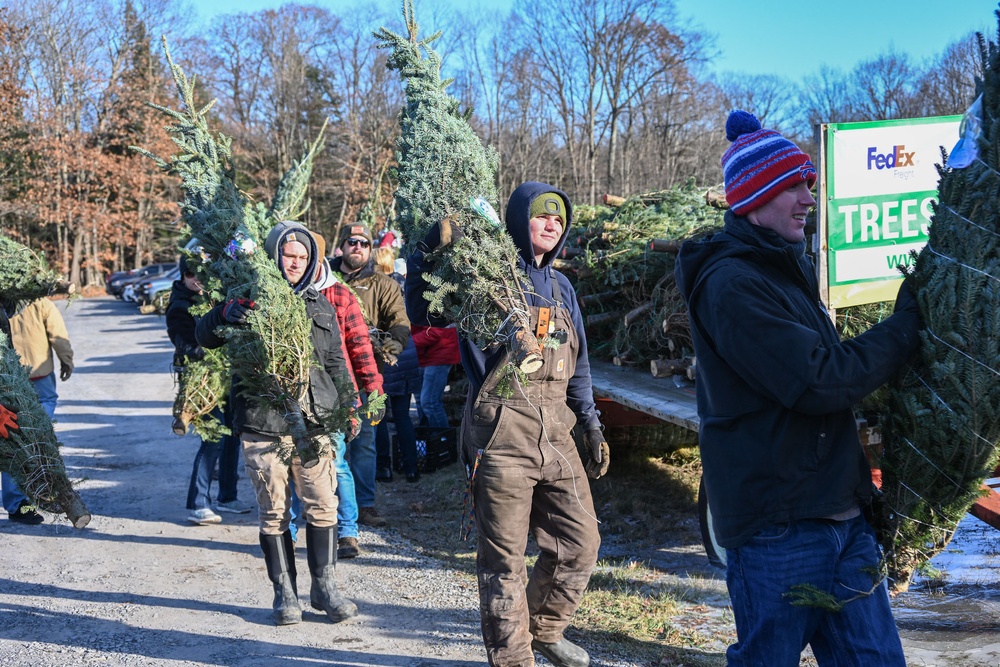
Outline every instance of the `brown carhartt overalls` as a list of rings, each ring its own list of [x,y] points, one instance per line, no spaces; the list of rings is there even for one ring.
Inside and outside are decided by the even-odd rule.
[[[534,666],[531,638],[546,642],[558,642],[581,600],[597,558],[600,538],[588,480],[571,434],[577,418],[566,402],[567,383],[575,372],[579,343],[569,312],[560,305],[552,306],[550,331],[559,338],[564,331],[566,339],[557,349],[543,348],[544,365],[523,385],[513,380],[514,396],[502,399],[495,390],[503,361],[487,377],[478,395],[467,403],[462,429],[463,455],[472,468],[481,449],[472,484],[478,542],[477,569],[480,594],[482,631],[490,665],[495,667]],[[542,551],[528,580],[524,557],[529,528]],[[530,307],[531,327],[537,327],[539,307]]]

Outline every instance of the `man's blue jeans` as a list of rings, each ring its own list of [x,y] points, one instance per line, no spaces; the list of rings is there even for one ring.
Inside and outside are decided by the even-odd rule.
[[[879,553],[874,532],[862,515],[848,521],[804,520],[769,526],[738,548],[727,550],[727,581],[739,640],[727,650],[729,667],[798,667],[802,650],[809,644],[820,666],[905,667],[905,660],[884,582],[877,584]],[[794,606],[788,596],[795,586],[809,585],[842,601],[853,598],[836,613],[813,606]]]
[[[336,433],[333,438],[337,451],[336,456],[335,467],[337,482],[338,509],[337,513],[338,525],[338,538],[351,537],[357,538],[359,534],[358,525],[358,505],[356,497],[354,477],[349,464],[346,459],[346,452],[347,448],[343,433]]]
[[[347,445],[349,463],[355,487],[356,506],[359,508],[374,507],[375,501],[376,454],[375,429],[370,420],[365,418],[359,411],[358,417],[361,421],[361,427],[358,436]]]
[[[32,380],[32,385],[44,410],[50,419],[54,419],[54,415],[58,398],[55,371],[48,375]],[[21,503],[28,500],[11,475],[4,471],[0,476],[0,501],[9,514],[16,512]]]
[[[435,365],[422,368],[422,384],[419,399],[419,404],[422,418],[426,420],[428,426],[444,428],[449,427],[449,420],[442,401],[443,391],[447,385],[451,366],[447,365]]]
[[[187,499],[186,507],[190,510],[209,508],[212,504],[210,491],[213,473],[217,463],[219,469],[218,502],[231,502],[237,499],[238,464],[240,441],[238,437],[229,435],[214,441],[206,441],[202,439],[201,444],[194,460]],[[231,421],[217,407],[211,414],[222,423],[229,425]]]

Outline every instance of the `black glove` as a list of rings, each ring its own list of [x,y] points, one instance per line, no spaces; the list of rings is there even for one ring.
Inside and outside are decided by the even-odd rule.
[[[399,341],[390,338],[382,344],[382,350],[389,354],[396,356],[401,354],[403,350],[403,345]]]
[[[914,293],[913,278],[908,276],[902,283],[899,289],[895,303],[894,312],[901,312],[899,311],[910,312],[919,315],[919,307]]]
[[[586,446],[587,461],[585,463],[585,469],[589,477],[593,479],[597,479],[604,475],[608,469],[610,461],[610,451],[608,443],[606,441],[600,428],[592,428],[585,432],[584,437],[584,442]]]
[[[249,311],[256,309],[256,305],[254,301],[244,298],[239,298],[228,301],[225,305],[222,311],[223,318],[227,323],[239,325],[246,324]]]
[[[374,426],[378,425],[384,418],[386,413],[386,409],[385,404],[373,412],[369,418],[370,423]]]

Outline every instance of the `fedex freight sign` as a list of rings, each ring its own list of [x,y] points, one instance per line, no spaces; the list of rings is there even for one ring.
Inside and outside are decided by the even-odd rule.
[[[825,228],[828,305],[835,308],[894,299],[901,279],[897,266],[911,264],[910,251],[918,251],[925,245],[939,178],[935,165],[941,162],[941,147],[951,150],[958,140],[961,115],[877,122],[831,124],[824,126],[825,210],[820,222]]]

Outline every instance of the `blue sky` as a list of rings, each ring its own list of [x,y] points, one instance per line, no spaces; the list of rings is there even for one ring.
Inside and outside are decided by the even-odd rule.
[[[718,71],[737,71],[752,74],[775,74],[799,83],[803,76],[816,73],[823,64],[848,71],[861,61],[873,58],[891,49],[910,55],[918,62],[941,53],[949,43],[973,31],[982,31],[995,38],[997,0],[838,0],[832,3],[811,2],[793,3],[770,0],[674,0],[679,16],[690,20],[704,31],[715,35],[719,55],[712,68]],[[238,11],[250,12],[282,5],[282,0],[193,0],[200,16],[205,19],[214,14]],[[448,0],[458,8],[473,6],[509,9],[514,0]],[[304,3],[329,7],[333,11],[356,4],[353,0],[299,0]],[[395,10],[400,4],[399,0],[382,0],[376,4]],[[417,0],[418,17],[421,3]]]

